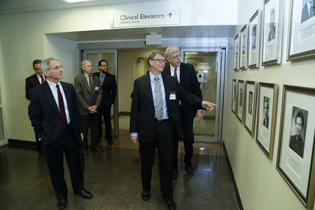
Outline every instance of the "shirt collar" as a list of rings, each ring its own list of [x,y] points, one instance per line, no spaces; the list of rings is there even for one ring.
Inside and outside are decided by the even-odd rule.
[[[153,81],[154,81],[154,80],[156,76],[154,76],[151,72],[150,70],[149,74],[150,76],[150,80]],[[159,78],[159,80],[162,80],[161,72],[160,75],[159,73],[157,77]]]

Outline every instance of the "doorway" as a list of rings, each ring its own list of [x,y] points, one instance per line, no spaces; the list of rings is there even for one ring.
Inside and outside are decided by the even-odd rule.
[[[182,59],[184,63],[189,63],[194,65],[202,94],[203,100],[209,101],[218,105],[220,107],[215,109],[211,112],[203,111],[203,119],[199,124],[195,119],[193,126],[194,133],[196,142],[212,142],[214,143],[221,142],[222,121],[223,109],[223,88],[225,73],[224,68],[225,70],[225,49],[221,49],[218,51],[211,52],[199,50],[187,49],[182,49]]]
[[[92,63],[93,69],[92,73],[97,72],[99,72],[98,66],[98,62],[103,59],[107,61],[109,66],[108,67],[108,71],[109,73],[114,75],[116,80],[116,85],[117,83],[117,50],[86,50],[82,51],[82,60],[89,59]],[[119,134],[119,128],[118,107],[118,97],[116,96],[115,102],[111,110],[111,114],[112,118],[111,117],[112,129],[112,135],[114,136],[118,136]]]

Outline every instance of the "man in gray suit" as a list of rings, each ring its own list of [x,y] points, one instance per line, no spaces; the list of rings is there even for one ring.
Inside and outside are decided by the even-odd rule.
[[[98,121],[98,107],[100,106],[102,95],[102,90],[99,78],[92,74],[92,64],[90,60],[85,60],[81,62],[83,73],[79,75],[75,78],[75,90],[80,111],[83,128],[83,133],[84,137],[83,141],[84,155],[88,155],[88,146],[87,137],[89,125],[91,130],[91,139],[92,143],[91,146],[91,150],[100,152],[104,152],[103,148],[97,145]]]

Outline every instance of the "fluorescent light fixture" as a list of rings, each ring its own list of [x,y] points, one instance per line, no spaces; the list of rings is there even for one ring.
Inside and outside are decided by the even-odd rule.
[[[208,73],[208,70],[203,70],[204,73]]]
[[[62,0],[69,3],[83,2],[88,1],[95,1],[93,0]]]
[[[186,54],[199,54],[196,52],[186,52]]]

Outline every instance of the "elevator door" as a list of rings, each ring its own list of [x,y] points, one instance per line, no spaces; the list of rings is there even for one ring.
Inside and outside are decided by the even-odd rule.
[[[93,69],[93,73],[95,72],[99,72],[98,66],[98,62],[103,59],[107,61],[109,66],[108,67],[108,73],[112,74],[115,76],[116,80],[116,85],[117,83],[117,50],[84,50],[82,53],[82,60],[89,59],[92,63]],[[116,95],[116,97],[114,105],[112,106],[111,113],[112,119],[111,117],[112,127],[112,135],[114,136],[118,136],[119,134],[119,128],[118,107],[118,96]],[[102,130],[105,131],[105,129]]]
[[[212,102],[220,106],[216,108],[211,112],[203,111],[203,120],[198,123],[194,120],[193,128],[196,142],[221,142],[221,131],[223,107],[223,101],[222,103],[223,95],[223,90],[222,92],[224,77],[224,70],[225,50],[221,50],[214,52],[197,51],[189,50],[182,49],[183,58],[183,62],[192,64],[195,68],[197,76],[199,82],[203,100]]]

